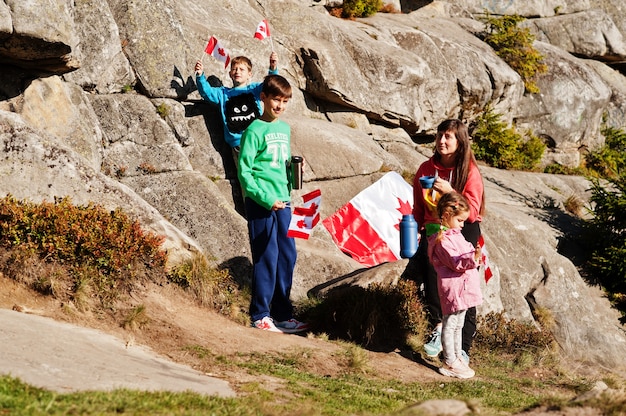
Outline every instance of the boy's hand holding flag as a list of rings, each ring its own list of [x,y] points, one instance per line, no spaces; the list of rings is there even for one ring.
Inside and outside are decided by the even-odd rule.
[[[211,55],[220,61],[224,63],[224,67],[227,68],[230,62],[230,56],[228,52],[219,42],[214,36],[211,36],[204,51],[208,54]]]

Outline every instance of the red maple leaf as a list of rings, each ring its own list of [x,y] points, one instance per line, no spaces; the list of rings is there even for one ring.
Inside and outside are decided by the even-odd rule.
[[[407,201],[403,201],[399,198],[397,198],[400,206],[396,209],[400,212],[401,215],[400,218],[404,215],[408,214],[412,214],[412,208],[409,202]],[[395,224],[395,227],[398,231],[400,227],[399,222]]]
[[[304,219],[298,220],[296,224],[298,228],[303,229],[301,228],[306,228],[306,223]]]
[[[218,48],[218,52],[220,56],[226,56],[226,53],[224,48]]]

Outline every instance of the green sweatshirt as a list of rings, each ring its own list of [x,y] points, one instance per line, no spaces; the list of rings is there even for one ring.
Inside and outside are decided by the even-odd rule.
[[[259,119],[255,119],[243,133],[240,148],[238,176],[246,197],[250,198],[261,206],[269,210],[277,200],[286,202],[290,201],[290,193],[291,187],[288,180],[286,166],[286,161],[290,160],[290,126],[279,119],[269,122]]]

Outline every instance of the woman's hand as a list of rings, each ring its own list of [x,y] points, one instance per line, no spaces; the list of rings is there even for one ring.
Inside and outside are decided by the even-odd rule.
[[[433,182],[433,187],[437,192],[441,194],[445,194],[453,191],[454,190],[451,185],[447,180],[440,178],[442,177],[437,177],[434,183]]]

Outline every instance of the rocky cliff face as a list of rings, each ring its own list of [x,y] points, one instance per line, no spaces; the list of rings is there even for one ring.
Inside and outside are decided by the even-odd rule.
[[[293,128],[293,152],[307,159],[304,190],[294,193],[294,199],[313,189],[323,190],[322,218],[331,214],[389,169],[412,172],[431,154],[427,143],[438,123],[448,117],[474,118],[488,103],[517,126],[529,128],[552,145],[545,159],[577,165],[581,148],[592,148],[604,142],[598,131],[604,113],[613,127],[626,127],[626,82],[623,75],[609,66],[624,63],[625,12],[620,0],[589,1],[527,2],[522,0],[442,2],[398,2],[404,12],[348,21],[329,16],[321,1],[305,2],[292,0],[244,2],[229,0],[160,1],[6,0],[0,4],[0,134],[2,145],[0,193],[36,201],[69,195],[76,204],[94,201],[108,207],[123,207],[150,229],[165,236],[173,264],[198,249],[239,276],[246,276],[250,265],[246,223],[239,211],[239,190],[230,153],[221,136],[221,127],[216,109],[199,99],[193,77],[193,62],[203,58],[206,72],[231,85],[222,64],[202,53],[208,36],[215,35],[233,55],[246,55],[253,60],[256,81],[262,79],[272,47],[278,52],[280,72],[296,87],[286,118]],[[586,286],[571,261],[559,252],[574,219],[563,210],[563,201],[574,194],[586,200],[589,185],[583,178],[507,171],[481,167],[486,183],[487,211],[483,227],[495,275],[483,289],[487,300],[479,312],[504,311],[513,318],[532,320],[535,307],[551,309],[557,324],[556,334],[566,355],[612,368],[623,366],[626,341],[616,313],[597,289]],[[522,80],[475,35],[485,28],[475,17],[486,9],[492,13],[516,13],[531,17],[526,23],[535,33],[549,71],[537,79],[541,94],[525,95]],[[407,266],[405,260],[358,272],[361,266],[338,251],[324,227],[318,226],[309,241],[299,241],[294,296],[303,297],[309,289],[349,274],[355,281],[396,280]],[[272,42],[252,39],[257,24],[265,17],[270,21]]]

